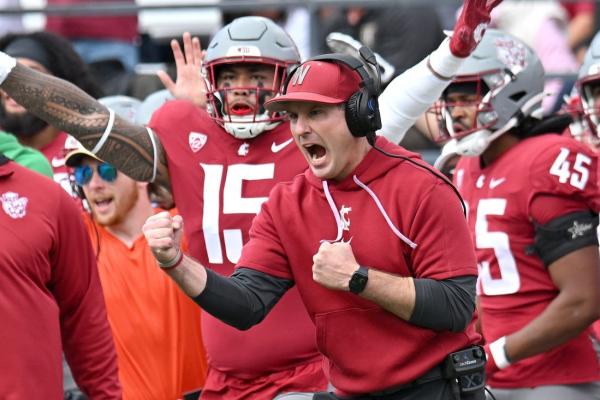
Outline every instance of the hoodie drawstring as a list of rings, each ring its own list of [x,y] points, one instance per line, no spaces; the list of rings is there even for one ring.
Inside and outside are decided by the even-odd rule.
[[[354,175],[353,180],[357,185],[368,193],[375,203],[392,231],[396,236],[414,250],[418,245],[405,236],[400,231],[392,222],[377,196],[368,186],[363,183]],[[337,228],[337,236],[335,240],[321,240],[321,242],[338,242],[342,237],[343,225],[338,211],[329,190],[327,181],[323,181],[323,189],[327,200],[336,222]]]
[[[335,240],[330,240],[324,239],[320,241],[321,243],[326,242],[330,242],[332,243],[340,241],[342,238],[343,231],[343,227],[339,213],[331,195],[328,188],[328,181],[322,181],[323,187],[324,192],[329,205],[331,209],[335,219],[337,227],[337,236]]]

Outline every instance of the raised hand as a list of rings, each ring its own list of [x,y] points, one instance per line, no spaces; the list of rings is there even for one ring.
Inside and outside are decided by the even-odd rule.
[[[480,41],[490,21],[490,14],[493,8],[499,4],[502,0],[464,0],[462,11],[455,25],[450,43],[450,50],[455,56],[463,58],[468,57]]]
[[[201,49],[200,40],[196,37],[192,38],[189,32],[185,32],[182,37],[183,43],[183,52],[178,41],[174,39],[170,42],[173,53],[176,67],[176,81],[175,83],[165,71],[160,71],[156,73],[167,90],[177,99],[186,99],[190,100],[200,107],[205,108],[207,102],[206,95],[207,89],[205,81],[201,74],[202,62],[204,57],[204,53]]]

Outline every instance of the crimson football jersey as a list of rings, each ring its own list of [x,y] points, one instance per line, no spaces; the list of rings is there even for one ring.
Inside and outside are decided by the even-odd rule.
[[[239,264],[279,277],[294,280],[316,325],[316,340],[320,350],[328,359],[328,372],[333,386],[343,394],[367,393],[409,383],[442,361],[448,354],[477,342],[482,338],[474,331],[473,322],[462,332],[436,331],[411,324],[371,301],[346,291],[331,290],[314,281],[312,273],[313,257],[323,240],[350,242],[354,256],[359,264],[395,275],[442,280],[460,276],[476,276],[476,262],[469,233],[458,198],[448,185],[439,178],[404,160],[386,156],[372,148],[351,175],[339,182],[319,180],[308,170],[291,181],[277,185],[252,226],[250,241],[244,248]],[[387,151],[407,157],[417,156],[378,136],[377,145]]]
[[[478,291],[480,298],[482,330],[487,344],[519,330],[540,314],[559,293],[542,261],[532,249],[535,233],[534,223],[544,224],[559,216],[585,209],[598,210],[597,157],[587,147],[569,137],[547,134],[524,140],[508,150],[492,163],[482,169],[479,157],[462,157],[455,168],[454,180],[468,207],[468,220],[476,250],[479,270]],[[552,350],[520,361],[487,377],[491,387],[510,388],[585,382],[600,380],[600,367],[587,330],[575,338]]]
[[[66,192],[73,196],[73,193],[70,182],[69,174],[69,170],[65,163],[65,158],[69,144],[74,139],[66,133],[60,132],[56,138],[41,149],[40,150],[48,160],[52,167],[54,175],[54,180],[61,185]]]
[[[273,186],[278,182],[289,180],[306,169],[307,164],[291,137],[289,124],[285,123],[252,139],[239,140],[227,133],[209,117],[207,113],[187,101],[169,101],[154,113],[150,126],[159,136],[166,153],[173,195],[177,206],[184,219],[184,230],[189,242],[190,254],[204,265],[223,275],[230,275],[240,257],[242,246],[248,239],[248,232],[252,222]],[[321,359],[314,342],[314,327],[296,290],[292,288],[274,308],[261,324],[247,331],[239,331],[206,313],[202,313],[202,331],[210,367],[240,378],[248,379]],[[315,390],[326,388],[324,375],[322,380],[314,383]]]

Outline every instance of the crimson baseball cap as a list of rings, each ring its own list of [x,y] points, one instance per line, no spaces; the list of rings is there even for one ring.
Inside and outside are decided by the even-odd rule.
[[[336,62],[322,61],[307,61],[297,68],[288,82],[285,94],[277,96],[265,103],[265,107],[270,111],[285,111],[288,107],[288,103],[293,102],[313,102],[329,104],[340,104],[345,102],[360,88],[361,78],[359,74],[344,64]]]

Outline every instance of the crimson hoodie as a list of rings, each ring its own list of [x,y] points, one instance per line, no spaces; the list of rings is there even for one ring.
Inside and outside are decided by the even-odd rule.
[[[417,326],[403,320],[370,301],[348,292],[330,290],[312,280],[312,257],[318,251],[321,241],[350,241],[358,264],[397,275],[440,280],[477,274],[473,245],[458,198],[448,184],[424,169],[404,160],[386,156],[372,149],[352,173],[340,182],[319,180],[308,170],[290,182],[277,185],[253,223],[248,244],[244,248],[238,265],[258,270],[281,278],[294,280],[316,328],[317,347],[327,358],[327,372],[332,383],[342,394],[357,394],[378,391],[411,382],[442,361],[449,353],[478,342],[481,338],[475,331],[472,321],[464,332],[435,331]],[[411,158],[425,165],[417,156],[379,136],[377,145],[389,152]]]

